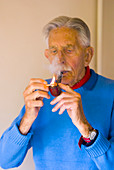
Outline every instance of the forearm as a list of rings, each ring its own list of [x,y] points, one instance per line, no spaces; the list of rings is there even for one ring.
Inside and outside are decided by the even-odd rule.
[[[21,134],[26,135],[27,135],[27,134],[29,131],[35,119],[34,117],[29,117],[27,114],[26,112],[21,120],[19,127],[19,130]]]
[[[92,127],[86,119],[83,121],[83,122],[75,124],[74,122],[74,124],[78,129],[83,137],[88,137],[89,136],[89,132],[95,127]]]

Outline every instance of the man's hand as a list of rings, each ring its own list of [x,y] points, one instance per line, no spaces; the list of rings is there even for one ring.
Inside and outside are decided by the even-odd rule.
[[[25,135],[27,134],[34,121],[38,115],[40,109],[43,105],[43,98],[45,98],[49,99],[50,97],[48,93],[49,89],[47,85],[47,82],[41,79],[31,79],[29,84],[26,88],[23,94],[24,98],[26,111],[21,121],[19,128],[20,132]]]
[[[59,114],[63,114],[63,113],[65,110],[66,109],[73,123],[78,129],[83,136],[85,137],[89,136],[89,130],[93,129],[92,128],[92,127],[88,122],[84,114],[82,105],[81,96],[81,95],[73,90],[67,85],[62,84],[60,83],[59,85],[61,89],[65,90],[67,92],[62,92],[61,94],[52,100],[50,104],[54,105],[55,104],[57,105],[51,110],[54,112],[58,110],[59,109],[60,109]]]

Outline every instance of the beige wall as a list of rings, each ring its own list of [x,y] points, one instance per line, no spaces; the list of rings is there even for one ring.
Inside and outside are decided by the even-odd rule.
[[[47,68],[48,63],[44,56],[43,52],[46,46],[43,40],[42,31],[43,26],[51,19],[57,16],[61,15],[65,15],[79,17],[86,21],[90,28],[92,35],[92,46],[94,46],[96,52],[97,16],[97,1],[95,0],[41,0],[43,1],[37,0],[0,0],[0,81],[0,136],[4,130],[8,127],[13,120],[18,114],[21,108],[24,103],[23,98],[23,91],[27,85],[31,77],[49,78],[51,75]],[[26,170],[31,170],[33,166],[32,156],[32,151],[30,151],[27,156],[24,162],[20,167],[15,169],[23,170],[28,169]],[[92,61],[91,67],[96,69],[96,54]]]
[[[114,80],[114,0],[104,0],[103,7],[103,38],[102,55],[102,74],[110,78],[113,78]]]

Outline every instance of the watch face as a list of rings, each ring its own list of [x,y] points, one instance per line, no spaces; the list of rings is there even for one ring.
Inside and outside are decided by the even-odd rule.
[[[90,140],[93,140],[95,138],[96,134],[95,130],[94,132],[93,130],[90,135]]]

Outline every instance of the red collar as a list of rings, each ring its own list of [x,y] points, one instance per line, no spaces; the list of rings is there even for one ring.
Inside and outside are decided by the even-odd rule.
[[[90,74],[90,70],[89,66],[87,66],[85,76],[77,83],[70,88],[75,89],[79,88],[86,83],[89,79],[91,75]]]

